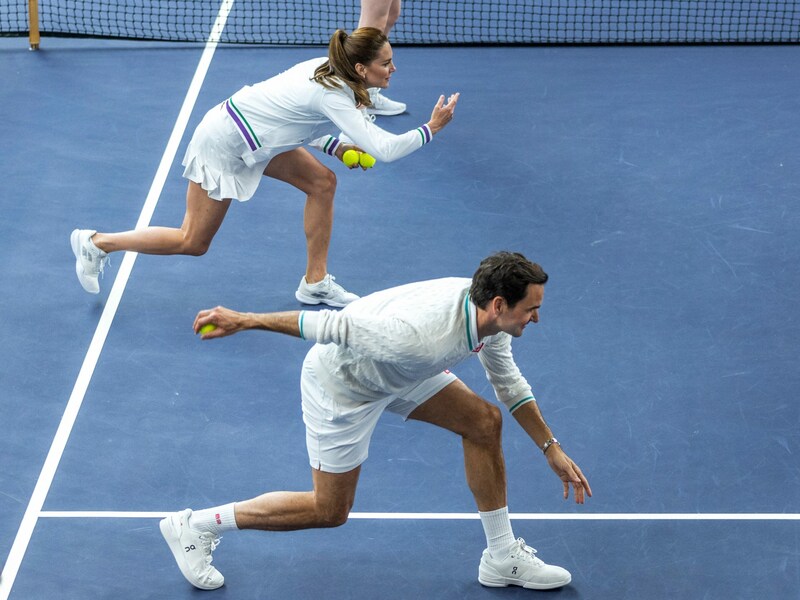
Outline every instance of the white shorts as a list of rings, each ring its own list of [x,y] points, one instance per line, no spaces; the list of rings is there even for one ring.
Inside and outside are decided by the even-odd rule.
[[[246,143],[241,137],[235,125],[228,115],[223,103],[208,111],[196,129],[188,146],[182,163],[185,168],[183,176],[203,187],[212,199],[219,200],[233,198],[242,201],[249,200],[254,194],[262,178],[269,159],[248,167],[241,157],[247,149]]]
[[[450,372],[443,372],[423,381],[404,393],[402,397],[392,396],[368,402],[356,402],[347,398],[335,398],[319,383],[308,356],[303,365],[301,376],[301,390],[303,417],[306,427],[306,443],[311,467],[328,473],[344,473],[356,468],[367,459],[370,439],[380,416],[386,410],[399,415],[406,419],[413,410],[458,378]]]

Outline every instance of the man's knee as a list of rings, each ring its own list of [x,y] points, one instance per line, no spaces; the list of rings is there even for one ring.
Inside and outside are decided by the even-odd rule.
[[[331,473],[316,469],[312,469],[312,478],[314,483],[313,496],[313,505],[317,527],[337,527],[346,523],[355,500],[355,496],[360,467],[356,468],[344,473]]]
[[[342,526],[347,522],[352,505],[348,504],[343,504],[339,505],[320,507],[319,511],[320,523],[320,527],[330,527],[330,528]]]
[[[503,418],[500,408],[493,404],[483,400],[480,410],[477,411],[476,418],[471,421],[471,429],[463,436],[476,443],[489,444],[497,443],[501,439]]]

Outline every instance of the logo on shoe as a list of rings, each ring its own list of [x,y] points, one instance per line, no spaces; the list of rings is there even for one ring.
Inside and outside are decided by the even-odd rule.
[[[220,525],[222,524],[221,517],[219,513],[216,513],[215,515],[215,519],[217,524]]]
[[[516,576],[518,567],[516,566],[515,565],[512,569],[511,574]]]
[[[185,550],[187,553],[193,550],[195,550],[197,549],[195,545],[193,544],[188,546],[187,547],[186,545]]]

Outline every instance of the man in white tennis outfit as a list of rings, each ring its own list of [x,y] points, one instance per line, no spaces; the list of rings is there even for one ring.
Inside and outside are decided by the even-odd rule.
[[[200,589],[215,589],[223,585],[224,578],[210,562],[222,532],[243,529],[282,531],[344,525],[353,505],[361,465],[367,458],[370,438],[381,414],[386,410],[406,418],[435,424],[462,436],[467,480],[476,502],[487,541],[479,566],[479,583],[493,587],[516,585],[534,589],[558,588],[572,581],[568,570],[543,563],[523,539],[514,537],[508,511],[504,462],[501,441],[502,416],[499,408],[475,394],[448,369],[472,355],[478,357],[497,396],[540,449],[562,483],[565,500],[572,485],[576,502],[582,504],[592,488],[578,466],[565,454],[540,413],[531,389],[513,360],[510,339],[521,336],[527,324],[537,322],[548,274],[519,253],[500,252],[483,260],[472,278],[447,278],[409,284],[363,296],[340,311],[298,311],[275,313],[241,313],[222,307],[199,312],[193,325],[196,332],[210,323],[217,327],[202,339],[222,337],[248,329],[265,329],[315,342],[304,361],[301,378],[302,404],[314,491],[302,492],[269,492],[249,500],[197,511],[186,509],[162,520],[159,527],[186,579]]]

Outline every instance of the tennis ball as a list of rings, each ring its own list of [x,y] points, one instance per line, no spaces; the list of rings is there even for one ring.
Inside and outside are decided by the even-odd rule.
[[[200,328],[199,332],[201,335],[204,334],[211,332],[217,329],[217,326],[211,323],[208,323]]]
[[[350,149],[344,152],[342,156],[342,161],[346,166],[351,167],[359,163],[359,153],[355,150]]]
[[[361,167],[366,169],[371,168],[375,165],[377,159],[365,152],[360,155],[359,159],[359,163]]]

